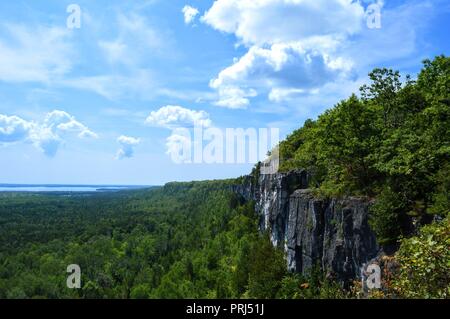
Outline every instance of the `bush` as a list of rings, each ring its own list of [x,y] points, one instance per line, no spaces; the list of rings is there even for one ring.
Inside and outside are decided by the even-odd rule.
[[[445,219],[422,228],[418,236],[402,240],[400,248],[396,256],[400,266],[399,272],[397,277],[393,283],[393,288],[400,297],[409,298],[450,298],[450,275],[449,271],[450,267],[450,215]]]
[[[298,274],[290,274],[283,278],[281,287],[277,295],[277,298],[284,299],[341,299],[350,297],[350,293],[344,290],[338,283],[326,278],[325,274],[317,267],[313,269],[305,276]]]

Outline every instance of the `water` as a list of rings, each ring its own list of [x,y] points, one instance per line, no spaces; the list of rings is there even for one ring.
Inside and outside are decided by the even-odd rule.
[[[0,192],[100,192],[115,191],[147,188],[151,186],[141,186],[107,185],[48,185],[44,184],[40,185],[31,185],[9,184],[0,184]]]

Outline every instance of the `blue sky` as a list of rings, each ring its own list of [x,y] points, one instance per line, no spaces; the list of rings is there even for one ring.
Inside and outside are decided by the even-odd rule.
[[[421,68],[421,60],[449,52],[450,3],[443,0],[414,1],[288,0],[263,0],[171,1],[58,0],[18,1],[0,3],[0,183],[138,184],[153,185],[175,180],[181,181],[235,177],[249,172],[252,164],[175,164],[168,153],[175,128],[188,126],[201,121],[205,126],[223,128],[279,128],[282,137],[358,89],[367,79],[367,73],[375,67],[391,67],[413,75]],[[81,10],[81,28],[67,28],[67,6],[75,3]],[[381,11],[381,28],[370,28],[366,21],[374,17],[367,8],[375,3]]]

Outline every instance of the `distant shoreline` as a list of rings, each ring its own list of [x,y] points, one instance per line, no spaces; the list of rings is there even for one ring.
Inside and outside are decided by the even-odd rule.
[[[0,184],[0,192],[106,192],[111,191],[130,190],[151,188],[156,186],[148,185],[84,185],[62,184]]]

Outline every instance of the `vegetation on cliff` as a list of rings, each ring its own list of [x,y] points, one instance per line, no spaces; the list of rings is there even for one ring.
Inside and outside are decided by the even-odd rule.
[[[402,83],[400,73],[389,69],[376,69],[370,73],[371,84],[361,87],[361,98],[354,95],[324,113],[316,120],[307,120],[303,127],[292,133],[280,146],[281,160],[281,169],[306,168],[312,175],[312,187],[317,187],[322,194],[330,196],[353,195],[362,195],[377,198],[372,210],[372,226],[381,244],[392,244],[397,242],[400,237],[410,235],[414,228],[413,222],[428,224],[434,215],[445,216],[449,213],[450,201],[449,189],[450,179],[449,163],[450,145],[450,57],[438,56],[433,61],[425,60],[423,68],[414,82],[408,75]]]

